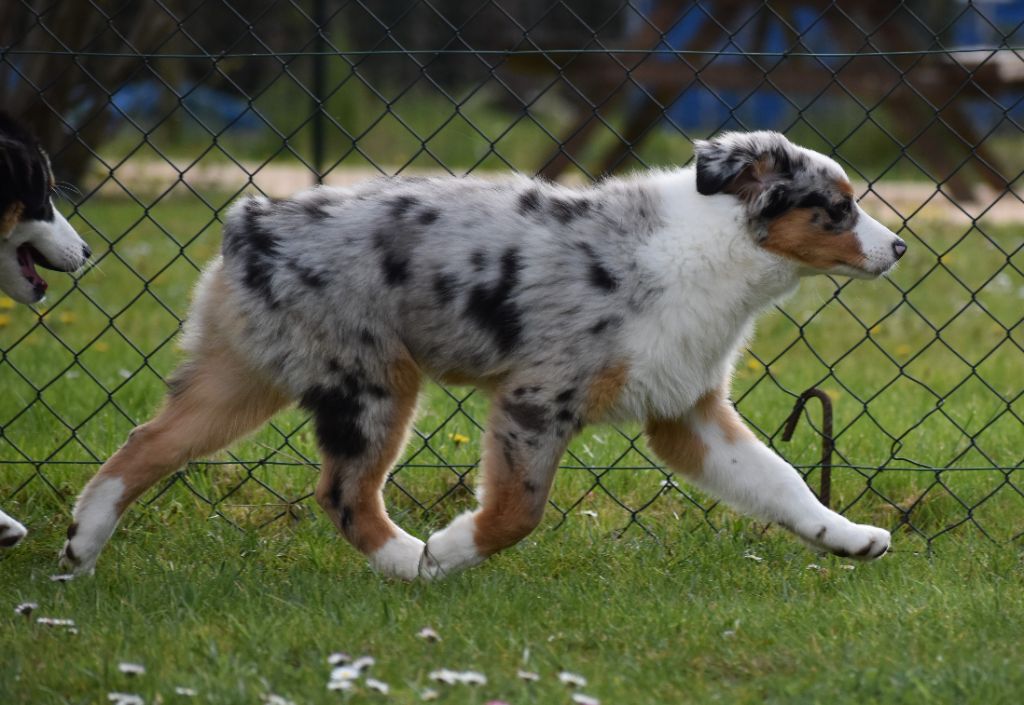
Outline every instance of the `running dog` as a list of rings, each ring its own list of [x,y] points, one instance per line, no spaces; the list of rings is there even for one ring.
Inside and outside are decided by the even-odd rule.
[[[36,266],[63,272],[72,272],[84,265],[91,253],[89,249],[63,216],[53,206],[51,198],[56,186],[48,156],[30,132],[9,116],[0,113],[0,289],[14,300],[24,303],[35,303],[42,299],[47,289],[47,282],[37,273]],[[24,526],[0,510],[0,548],[14,546],[27,534]]]
[[[214,451],[256,428],[292,400],[312,414],[323,461],[316,499],[347,539],[387,576],[432,579],[475,565],[526,537],[542,519],[554,473],[570,439],[588,423],[643,420],[650,446],[669,468],[745,513],[784,526],[815,548],[854,558],[876,559],[890,548],[888,531],[854,523],[820,504],[796,471],[749,432],[729,401],[729,375],[759,312],[795,289],[802,276],[822,273],[869,279],[886,274],[906,251],[906,243],[859,208],[840,165],[771,132],[729,133],[696,144],[696,167],[647,173],[577,189],[522,177],[496,182],[466,178],[382,179],[346,189],[316,188],[282,201],[250,196],[234,204],[225,218],[222,252],[201,277],[183,340],[188,359],[173,376],[165,406],[153,420],[137,428],[80,493],[61,559],[74,572],[90,572],[126,507],[148,488],[192,459]],[[478,385],[492,400],[483,453],[480,505],[422,542],[391,522],[380,494],[389,470],[403,449],[424,374],[442,382]]]

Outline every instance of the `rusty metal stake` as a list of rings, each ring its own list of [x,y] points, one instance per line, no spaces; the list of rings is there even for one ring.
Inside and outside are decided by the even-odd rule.
[[[786,422],[782,437],[782,441],[790,441],[806,404],[811,397],[816,397],[822,404],[822,455],[820,463],[821,473],[820,490],[818,496],[820,502],[825,506],[830,508],[832,459],[834,449],[833,428],[833,411],[831,399],[823,390],[815,387],[804,391],[797,400],[793,410]]]

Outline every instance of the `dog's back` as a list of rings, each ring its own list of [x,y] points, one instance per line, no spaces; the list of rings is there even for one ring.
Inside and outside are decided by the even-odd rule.
[[[223,277],[242,316],[249,322],[239,349],[257,350],[273,375],[284,375],[295,394],[333,370],[365,368],[404,349],[435,378],[494,378],[513,368],[534,367],[539,376],[588,372],[615,355],[624,310],[636,311],[650,294],[650,283],[642,278],[633,260],[640,244],[660,223],[656,204],[640,182],[618,181],[587,189],[571,189],[524,178],[498,181],[447,178],[378,180],[352,189],[316,188],[286,200],[246,198],[232,208],[224,224]]]

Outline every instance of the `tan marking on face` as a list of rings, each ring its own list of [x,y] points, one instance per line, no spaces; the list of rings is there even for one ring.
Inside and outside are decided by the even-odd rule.
[[[320,483],[328,483],[322,491],[329,491],[337,472],[344,475],[342,495],[344,505],[351,511],[352,523],[345,535],[357,549],[365,554],[371,554],[382,548],[386,542],[400,533],[388,516],[382,494],[388,473],[405,447],[416,408],[421,381],[421,370],[408,355],[404,354],[391,365],[389,385],[393,400],[393,406],[387,434],[380,448],[374,451],[372,457],[342,461],[335,459],[330,460],[329,472],[322,472]],[[341,529],[341,516],[334,518]]]
[[[854,232],[831,233],[813,224],[814,210],[807,208],[797,208],[784,213],[769,224],[767,237],[759,244],[766,250],[799,262],[819,271],[828,270],[840,265],[861,269],[866,265],[866,257]]]
[[[608,412],[612,410],[618,401],[629,377],[629,365],[625,362],[619,362],[608,367],[599,372],[593,379],[586,395],[582,416],[586,422],[593,422],[601,420]]]
[[[20,222],[25,209],[24,203],[18,201],[9,205],[7,209],[0,218],[0,237],[7,238],[11,233],[16,225]]]
[[[852,198],[854,195],[854,191],[852,185],[845,179],[836,179],[834,182],[836,189],[840,192]]]

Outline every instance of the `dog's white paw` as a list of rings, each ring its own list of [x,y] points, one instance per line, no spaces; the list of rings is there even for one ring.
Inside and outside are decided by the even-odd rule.
[[[464,513],[456,518],[445,528],[433,534],[428,540],[419,563],[419,576],[428,580],[434,580],[482,563],[487,558],[478,552],[474,538],[475,528],[474,513]]]
[[[859,560],[872,560],[880,557],[889,550],[891,539],[890,532],[874,526],[857,524],[844,520],[844,523],[835,522],[819,525],[813,532],[803,533],[803,537],[812,548],[826,551],[841,557],[846,557]]]
[[[0,548],[9,548],[14,546],[20,542],[27,534],[26,528],[20,523],[2,512],[0,512]]]
[[[97,559],[106,541],[94,541],[80,533],[78,524],[72,524],[68,529],[68,538],[65,542],[59,554],[59,566],[64,570],[77,576],[90,575],[94,572]]]
[[[124,495],[125,485],[119,477],[98,479],[94,478],[87,486],[78,500],[74,512],[74,522],[68,528],[66,541],[60,553],[59,562],[62,568],[76,575],[92,574],[99,555],[116,528],[119,518],[118,505]]]
[[[390,539],[379,549],[369,556],[370,563],[375,571],[385,576],[410,581],[416,578],[419,573],[419,562],[424,550],[425,543],[401,530],[400,533]]]

